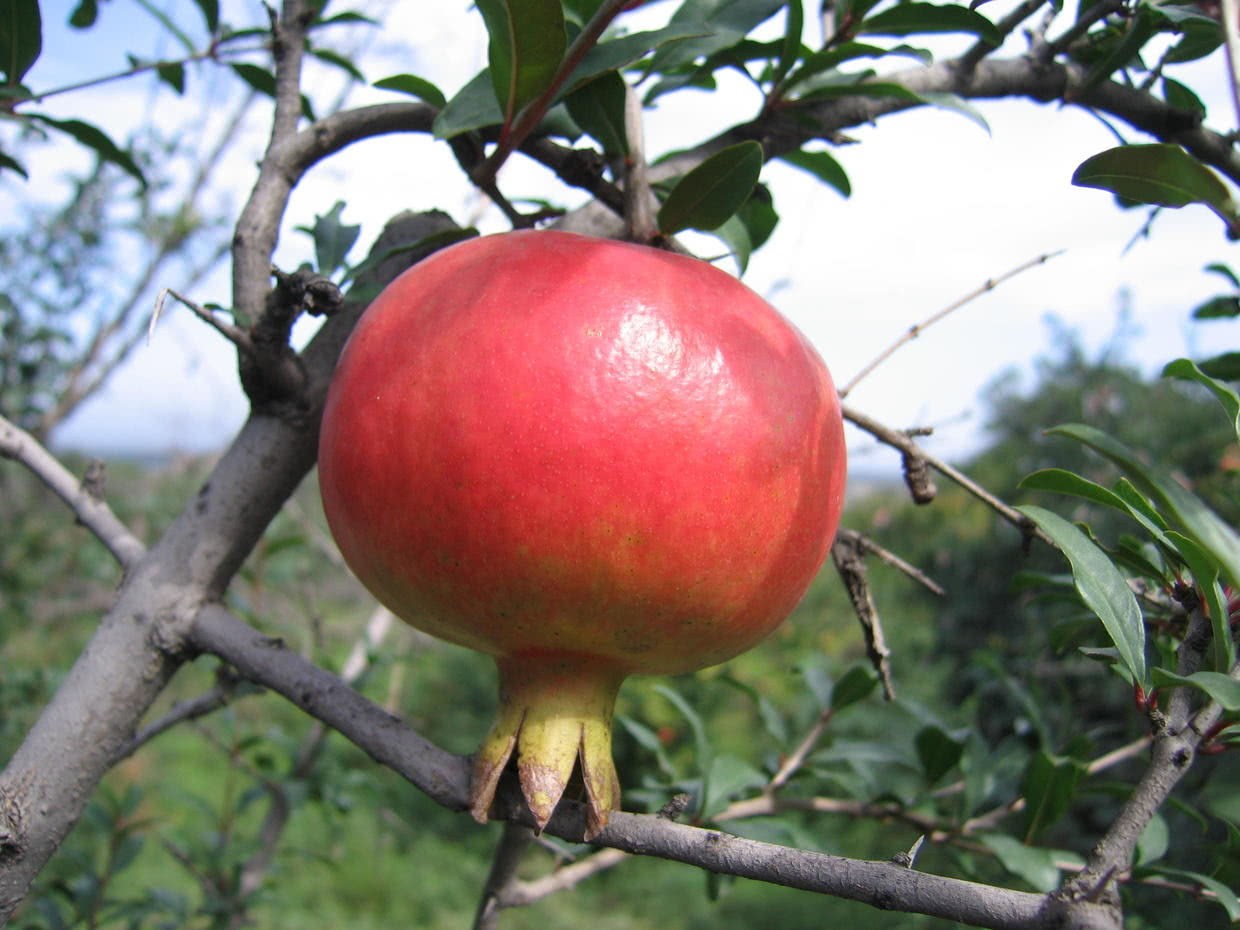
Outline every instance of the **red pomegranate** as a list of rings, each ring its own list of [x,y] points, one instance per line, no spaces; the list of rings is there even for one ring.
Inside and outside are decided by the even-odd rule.
[[[363,584],[407,623],[434,635],[494,656],[500,673],[498,721],[475,757],[471,796],[473,816],[485,822],[501,774],[515,753],[522,791],[539,828],[548,821],[579,758],[585,790],[588,835],[597,834],[620,799],[610,748],[612,708],[619,685],[630,673],[683,673],[721,662],[752,647],[787,617],[821,566],[837,527],[845,484],[846,458],[838,399],[827,369],[806,340],[766,302],[729,275],[699,260],[642,246],[551,231],[520,231],[469,240],[438,253],[398,277],[367,309],[342,356],[327,399],[319,450],[319,478],[327,519],[344,557]]]

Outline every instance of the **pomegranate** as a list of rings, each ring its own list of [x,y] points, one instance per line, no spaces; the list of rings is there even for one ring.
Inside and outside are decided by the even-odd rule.
[[[552,231],[520,231],[474,239],[446,249],[402,274],[370,305],[347,345],[327,397],[319,450],[319,480],[328,523],[347,562],[366,587],[406,622],[436,636],[492,655],[498,665],[500,702],[496,723],[475,756],[471,792],[472,815],[485,822],[501,775],[515,754],[522,793],[540,829],[549,820],[579,759],[589,836],[597,834],[620,799],[610,745],[613,704],[622,679],[633,673],[680,674],[721,662],[753,646],[786,618],[819,570],[837,527],[844,492],[846,458],[838,399],[827,369],[806,340],[766,302],[729,275],[699,260],[646,247]]]

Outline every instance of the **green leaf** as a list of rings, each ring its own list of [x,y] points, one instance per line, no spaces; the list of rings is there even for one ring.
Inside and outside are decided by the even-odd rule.
[[[1227,913],[1229,920],[1234,923],[1240,920],[1240,900],[1235,891],[1219,880],[1203,874],[1191,871],[1159,866],[1153,870],[1158,874],[1165,875],[1172,878],[1186,879],[1199,885],[1204,889],[1212,893],[1216,901]]]
[[[1207,113],[1206,106],[1192,89],[1181,83],[1164,76],[1162,81],[1164,98],[1169,105],[1175,108],[1194,113],[1203,119]]]
[[[964,743],[953,738],[939,726],[932,725],[922,728],[916,735],[914,744],[928,784],[933,785],[959,763],[964,750]]]
[[[625,124],[626,83],[619,73],[613,71],[604,74],[582,85],[565,98],[565,104],[570,115],[580,128],[598,142],[606,155],[613,156],[624,156],[628,154],[628,148]]]
[[[830,706],[833,713],[837,713],[845,708],[866,698],[878,684],[878,676],[870,666],[858,665],[852,667],[833,687],[830,698]]]
[[[764,185],[758,184],[754,189],[753,193],[733,216],[711,232],[726,245],[738,264],[739,273],[744,275],[752,252],[765,243],[773,231],[778,220],[769,191]]]
[[[1017,508],[1032,520],[1050,537],[1070,561],[1077,590],[1088,607],[1098,616],[1119,653],[1122,663],[1138,683],[1147,684],[1145,652],[1145,630],[1142,615],[1135,596],[1124,577],[1117,569],[1105,552],[1073,524],[1052,512],[1036,506],[1027,505]]]
[[[86,29],[94,25],[97,20],[98,14],[97,0],[82,0],[71,14],[68,21],[70,26],[76,29]]]
[[[1166,526],[1157,513],[1151,510],[1147,502],[1130,500],[1120,493],[1111,490],[1069,471],[1057,468],[1050,468],[1037,471],[1025,477],[1017,486],[1022,489],[1046,491],[1073,496],[1106,506],[1127,514],[1136,520],[1156,538],[1161,540]]]
[[[316,258],[316,269],[320,274],[328,276],[345,266],[347,256],[357,239],[361,229],[361,225],[347,225],[342,222],[341,215],[346,203],[338,200],[327,214],[316,216],[313,228],[299,227],[300,230],[311,235],[315,244]]]
[[[711,760],[705,783],[708,790],[701,809],[703,818],[708,819],[726,807],[729,802],[745,793],[761,788],[767,780],[765,775],[748,763],[733,755],[721,754]]]
[[[1183,676],[1163,668],[1154,668],[1153,673],[1154,684],[1163,687],[1189,686],[1199,689],[1211,699],[1218,702],[1225,710],[1234,712],[1240,710],[1240,682],[1221,672],[1209,671],[1199,671],[1187,676]]]
[[[1170,838],[1170,832],[1165,818],[1156,812],[1146,825],[1139,837],[1136,848],[1134,865],[1147,865],[1162,858],[1168,850]]]
[[[217,31],[219,27],[219,0],[194,0],[195,3],[203,17],[205,27],[210,34],[214,35]]]
[[[709,33],[709,29],[697,23],[685,24],[673,24],[659,29],[635,33],[597,44],[586,54],[565,85],[569,91],[606,72],[621,70],[638,61],[650,53],[673,43],[693,38],[699,38]]]
[[[526,105],[542,94],[549,85],[563,58],[567,43],[563,10],[559,0],[477,0],[476,4],[484,19],[489,37],[488,52],[489,70],[495,94],[506,124]]]
[[[758,180],[764,161],[762,145],[755,141],[746,141],[723,149],[704,161],[680,179],[671,191],[658,213],[658,227],[663,234],[671,235],[686,229],[712,230],[718,227],[734,214],[750,195]]]
[[[712,751],[705,725],[700,716],[682,695],[667,685],[661,684],[655,686],[654,690],[672,703],[686,720],[694,734],[695,749],[698,763],[704,772],[708,772]]]
[[[1090,157],[1078,166],[1072,177],[1072,183],[1077,186],[1107,190],[1126,200],[1175,208],[1197,203],[1207,206],[1231,226],[1236,217],[1236,207],[1226,186],[1210,169],[1176,145],[1161,143],[1119,146]]]
[[[1228,319],[1240,316],[1240,298],[1229,295],[1221,295],[1210,299],[1196,307],[1192,312],[1192,318],[1197,320],[1216,319]]]
[[[811,174],[835,189],[846,198],[851,195],[851,185],[847,175],[837,160],[829,152],[800,150],[779,156],[781,160]]]
[[[276,88],[275,75],[270,71],[259,66],[247,63],[234,63],[230,66],[234,72],[253,89],[269,97],[275,98]]]
[[[1240,381],[1240,352],[1226,352],[1201,361],[1199,366],[1203,372],[1212,377],[1227,381]]]
[[[784,34],[780,46],[779,57],[770,78],[771,87],[777,85],[791,72],[803,51],[802,38],[804,26],[804,9],[802,0],[787,0],[787,10]]]
[[[1194,19],[1180,24],[1179,29],[1182,38],[1166,54],[1165,63],[1182,63],[1199,60],[1211,54],[1223,44],[1223,33],[1219,23],[1203,19]]]
[[[926,33],[969,33],[996,44],[1002,42],[1002,35],[990,20],[969,7],[949,4],[942,5],[920,2],[902,2],[864,20],[856,33],[861,34],[899,36]]]
[[[94,125],[75,119],[59,120],[40,114],[26,113],[28,117],[55,128],[67,134],[83,145],[94,150],[101,159],[116,165],[136,179],[143,188],[148,185],[143,173],[130,154],[118,147],[104,132]]]
[[[1040,751],[1031,758],[1022,783],[1022,792],[1026,800],[1025,817],[1025,834],[1027,840],[1031,840],[1044,829],[1054,823],[1067,811],[1085,767],[1070,758],[1056,757],[1045,751]]]
[[[168,85],[179,95],[183,95],[185,90],[185,80],[186,72],[183,62],[170,62],[157,66],[156,72],[161,81]]]
[[[19,84],[24,76],[40,55],[42,48],[41,16],[38,0],[7,0],[4,12],[0,17],[0,72],[4,75],[6,85],[13,86]]]
[[[372,85],[376,88],[394,91],[418,98],[440,109],[444,108],[447,102],[443,94],[436,85],[427,80],[412,74],[403,73],[390,76],[377,81]]]
[[[329,49],[312,46],[306,49],[314,57],[343,71],[355,80],[361,83],[366,83],[365,76],[352,60],[340,54]]]
[[[485,69],[472,79],[453,97],[445,105],[434,121],[433,132],[436,138],[449,139],[461,134],[501,123],[504,117],[496,100],[488,69]]]
[[[21,163],[7,154],[0,152],[0,170],[8,169],[19,174],[24,178],[28,178],[28,173]]]
[[[741,42],[759,25],[784,8],[786,0],[685,0],[670,20],[672,25],[688,26],[700,33],[700,37],[661,48],[654,56],[651,66],[653,71],[662,73],[707,57]]]
[[[1039,892],[1048,893],[1059,887],[1060,871],[1056,864],[1057,854],[1052,850],[1028,846],[1013,837],[1002,834],[986,834],[979,839],[995,856],[1007,871],[1020,878]]]
[[[957,94],[942,92],[935,92],[923,91],[919,95],[924,101],[935,107],[959,114],[976,124],[988,134],[991,132],[989,124],[979,110]]]
[[[1165,366],[1161,375],[1201,384],[1213,393],[1223,407],[1230,419],[1238,439],[1240,439],[1240,395],[1228,385],[1208,375],[1190,360],[1182,358],[1174,361]]]
[[[174,37],[181,45],[187,55],[194,55],[196,51],[195,43],[191,37],[179,26],[178,22],[163,9],[150,0],[135,0],[135,2],[160,23],[168,33]]]
[[[1163,512],[1174,518],[1186,534],[1209,552],[1220,564],[1227,583],[1234,589],[1240,589],[1240,536],[1199,499],[1170,476],[1140,462],[1126,446],[1097,429],[1083,424],[1070,424],[1050,429],[1047,434],[1064,436],[1083,443],[1108,458],[1123,470],[1138,488],[1151,497]]]
[[[1237,276],[1228,265],[1220,262],[1213,262],[1205,265],[1204,270],[1221,276],[1235,289],[1240,290],[1240,277]]]

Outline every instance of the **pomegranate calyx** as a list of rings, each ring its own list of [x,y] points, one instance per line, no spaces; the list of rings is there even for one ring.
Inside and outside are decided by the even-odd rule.
[[[579,760],[586,793],[586,840],[597,836],[620,801],[619,782],[611,755],[612,717],[616,694],[624,675],[614,668],[582,656],[554,654],[497,658],[500,677],[500,706],[494,725],[475,756],[470,793],[470,812],[479,823],[485,823],[501,776],[515,753],[521,791],[539,832],[547,825]]]

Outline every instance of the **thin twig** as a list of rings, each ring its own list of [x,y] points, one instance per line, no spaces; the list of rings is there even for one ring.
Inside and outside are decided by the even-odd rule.
[[[475,916],[473,930],[496,930],[499,925],[499,915],[502,908],[510,906],[506,896],[516,881],[517,870],[533,839],[533,831],[527,827],[514,822],[505,822]]]
[[[940,585],[922,571],[877,543],[869,537],[853,530],[841,529],[839,534],[847,534],[867,553],[873,554],[885,563],[899,571],[937,596],[945,596],[946,592]]]
[[[228,340],[242,353],[249,354],[253,352],[253,343],[248,333],[238,327],[218,319],[215,314],[171,288],[164,288],[159,294],[148,327],[148,340],[153,334],[163,310],[166,298],[170,296],[189,309],[200,319],[205,322]]]
[[[958,470],[926,452],[906,433],[892,429],[843,404],[842,409],[844,418],[880,441],[905,454],[920,456],[933,468],[994,510],[1002,517],[1027,535],[1035,537],[1053,546],[1052,540],[1023,515]]]
[[[587,857],[564,866],[539,879],[526,881],[514,881],[503,891],[503,907],[525,906],[559,892],[571,889],[583,881],[616,866],[630,858],[630,854],[614,848],[604,848]]]
[[[871,373],[904,345],[920,336],[925,329],[976,299],[993,290],[1001,284],[1032,268],[1038,266],[1063,253],[1063,249],[1040,255],[994,278],[988,279],[980,286],[932,315],[920,323],[912,325],[902,336],[885,349],[874,359],[860,370],[839,392],[841,398],[846,397],[858,383]]]
[[[129,569],[146,551],[144,544],[116,515],[98,493],[96,485],[88,485],[74,475],[29,433],[0,416],[0,457],[13,459],[23,465],[38,478],[70,508],[79,522],[93,533],[104,545],[123,568]]]
[[[984,38],[979,40],[955,60],[955,65],[963,71],[971,71],[984,57],[997,50],[1006,38],[1012,33],[1030,16],[1047,3],[1047,0],[1023,0],[1010,14],[995,24],[999,37],[999,43]]]

